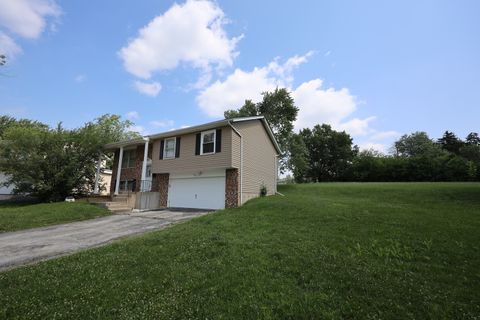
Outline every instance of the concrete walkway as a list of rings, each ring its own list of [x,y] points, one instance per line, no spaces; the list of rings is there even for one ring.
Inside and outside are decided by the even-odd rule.
[[[106,244],[116,239],[160,229],[179,221],[186,220],[206,214],[209,212],[153,211],[139,213],[119,214],[83,221],[6,233],[0,233],[0,271],[66,254],[72,253],[79,250]]]

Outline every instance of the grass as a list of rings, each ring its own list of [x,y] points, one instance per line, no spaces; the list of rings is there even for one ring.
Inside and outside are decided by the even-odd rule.
[[[110,214],[108,210],[83,202],[68,203],[64,202],[35,204],[29,203],[0,202],[0,232],[14,231],[31,228],[83,220]]]
[[[479,319],[480,312],[480,184],[470,183],[377,183],[361,184],[340,183],[284,186],[279,190],[286,195],[252,200],[241,208],[225,210],[156,232],[35,265],[0,273],[0,319],[183,319],[187,318],[226,319]]]

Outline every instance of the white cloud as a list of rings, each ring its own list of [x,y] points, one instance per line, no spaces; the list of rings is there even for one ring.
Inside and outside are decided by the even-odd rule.
[[[265,67],[255,68],[250,72],[237,69],[223,81],[218,80],[202,91],[197,97],[197,102],[202,110],[208,115],[212,117],[221,117],[226,109],[233,109],[241,107],[246,99],[257,101],[261,100],[261,92],[270,91],[278,87],[288,87],[293,79],[292,76],[292,71],[301,64],[306,62],[308,58],[313,54],[310,52],[302,56],[295,56],[287,60],[284,64],[280,64],[277,57]]]
[[[390,148],[393,144],[396,138],[400,137],[401,133],[394,131],[382,131],[372,130],[371,134],[366,137],[365,141],[359,142],[359,146],[361,150],[374,149],[383,153],[388,153]]]
[[[82,74],[77,74],[79,75],[75,76],[74,81],[75,79],[75,82],[79,83],[83,82],[87,79],[86,75]]]
[[[189,0],[182,5],[175,4],[162,15],[156,17],[146,26],[139,30],[138,36],[120,50],[119,54],[123,61],[125,69],[132,74],[143,79],[148,79],[155,71],[174,69],[182,62],[188,63],[197,68],[207,68],[213,64],[220,66],[231,65],[236,54],[235,47],[240,37],[234,38],[228,38],[223,26],[227,21],[221,8],[214,2]]]
[[[224,111],[241,107],[246,99],[250,99],[256,102],[262,99],[261,92],[273,90],[277,87],[285,87],[291,91],[296,104],[299,108],[298,116],[294,125],[296,130],[307,127],[312,127],[317,124],[327,123],[337,130],[343,130],[355,137],[372,135],[377,132],[370,127],[371,123],[377,117],[371,116],[363,119],[352,117],[357,109],[359,102],[350,92],[347,88],[336,89],[323,87],[323,82],[320,78],[304,82],[294,88],[293,83],[293,70],[301,64],[305,63],[312,54],[310,51],[307,55],[290,57],[283,65],[277,57],[266,66],[254,68],[251,72],[237,69],[222,81],[218,80],[200,92],[197,98],[197,102],[202,111],[212,117],[221,117]]]
[[[149,96],[153,97],[157,96],[161,89],[161,84],[158,82],[151,82],[151,83],[139,81],[135,81],[134,84],[135,89],[141,93]]]
[[[35,39],[38,38],[45,28],[47,17],[57,17],[61,14],[61,10],[53,0],[15,0],[13,1],[5,0],[0,2],[0,24],[11,32],[25,38]]]
[[[357,104],[355,97],[351,95],[348,89],[344,88],[337,90],[333,88],[326,89],[322,87],[323,83],[321,79],[315,79],[303,83],[294,90],[292,94],[296,104],[300,109],[295,125],[296,130],[306,127],[312,127],[317,124],[327,123],[337,128],[341,126],[342,122],[356,110]],[[354,127],[353,122],[349,127]]]
[[[364,142],[366,143],[361,143],[359,146],[360,150],[368,150],[373,149],[380,152],[386,154],[388,151],[388,147],[384,144],[380,143],[368,142]]]
[[[222,82],[218,80],[201,92],[197,97],[197,101],[201,109],[210,117],[221,117],[226,109],[235,109],[241,107],[246,99],[251,99],[258,102],[261,98],[261,92],[271,90],[278,86],[282,86],[284,83],[273,77],[269,76],[269,70],[266,68],[256,68],[251,72],[247,72],[237,69]]]
[[[139,118],[139,113],[136,111],[130,111],[125,114],[125,117],[130,120],[134,120]]]
[[[292,71],[300,65],[307,62],[309,57],[313,55],[313,51],[309,51],[307,54],[299,56],[300,55],[296,55],[290,58],[283,64],[278,64],[279,58],[277,57],[268,65],[267,69],[274,74],[279,78],[290,84],[293,80]]]
[[[374,116],[363,119],[361,119],[355,118],[351,120],[336,125],[337,130],[343,130],[350,134],[350,135],[359,136],[363,136],[372,133],[373,131],[374,130],[369,127],[370,122],[376,119]]]
[[[385,140],[400,137],[401,135],[402,134],[396,131],[384,131],[382,132],[377,132],[370,137],[371,140],[379,141],[380,140]]]
[[[12,59],[13,58],[22,52],[22,49],[17,45],[13,39],[4,33],[0,32],[0,54],[4,54],[8,59]]]
[[[152,126],[160,128],[171,127],[174,125],[174,121],[172,120],[154,120],[156,121],[151,121],[150,123]]]
[[[54,0],[0,0],[0,27],[5,30],[20,37],[30,39],[37,39],[44,30],[47,24],[47,18],[51,17],[56,18],[62,14],[61,10]],[[4,31],[0,30],[0,50],[10,58],[22,52],[12,37],[6,35]],[[54,30],[54,21],[51,26]]]

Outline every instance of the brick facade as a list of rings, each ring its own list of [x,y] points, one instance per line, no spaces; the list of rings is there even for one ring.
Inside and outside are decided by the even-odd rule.
[[[238,169],[226,169],[225,200],[225,208],[231,208],[238,207],[239,203],[239,178]]]
[[[137,192],[140,190],[141,184],[141,179],[142,165],[144,153],[144,145],[136,146],[136,155],[135,166],[130,168],[122,168],[120,176],[120,181],[129,180],[135,180],[136,182],[134,191]],[[115,184],[117,176],[118,165],[119,155],[119,150],[117,150],[114,156],[112,173],[110,189],[110,193],[112,196],[115,191]],[[152,145],[149,145],[148,157],[151,158],[152,152]]]
[[[162,208],[166,208],[168,204],[168,197],[169,177],[169,173],[164,173],[162,174],[155,174],[153,175],[152,186],[152,191],[155,192],[159,192],[160,196],[159,205]]]

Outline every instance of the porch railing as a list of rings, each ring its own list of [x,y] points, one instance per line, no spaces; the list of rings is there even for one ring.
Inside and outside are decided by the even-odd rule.
[[[140,187],[140,191],[143,192],[150,192],[152,188],[152,181],[150,180],[141,180]]]

